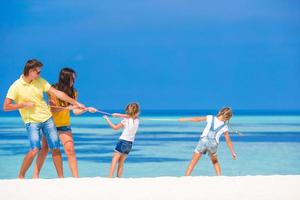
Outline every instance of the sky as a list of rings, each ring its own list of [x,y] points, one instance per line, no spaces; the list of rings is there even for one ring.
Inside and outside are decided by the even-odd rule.
[[[300,36],[300,1],[294,0],[213,0],[209,1],[193,0],[132,0],[128,1],[114,0],[75,0],[25,1],[11,0],[2,2],[0,10],[0,100],[3,101],[9,87],[21,74],[27,60],[35,58],[44,63],[41,76],[52,84],[56,82],[61,68],[70,67],[76,70],[77,76],[75,86],[79,94],[79,101],[86,105],[104,109],[122,109],[130,102],[139,102],[142,109],[217,109],[227,105],[234,109],[253,110],[300,110]]]

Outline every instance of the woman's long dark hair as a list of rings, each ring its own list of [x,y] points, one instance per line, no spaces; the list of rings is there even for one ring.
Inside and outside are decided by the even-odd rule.
[[[60,91],[64,92],[66,94],[70,97],[74,99],[75,99],[76,95],[76,90],[74,89],[74,85],[76,74],[76,73],[73,69],[69,68],[66,67],[61,70],[59,74],[58,83],[56,83],[53,87]],[[59,99],[59,105],[62,106],[66,106],[70,104]],[[71,87],[71,83],[73,83],[72,85]]]

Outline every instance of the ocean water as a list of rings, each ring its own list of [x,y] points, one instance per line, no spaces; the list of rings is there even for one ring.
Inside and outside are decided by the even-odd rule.
[[[258,112],[242,112],[231,119],[232,127],[240,131],[241,135],[232,133],[231,137],[238,159],[234,161],[222,136],[218,150],[218,156],[223,176],[266,175],[272,175],[276,174],[285,175],[300,175],[300,114],[287,112],[278,114]],[[189,122],[167,121],[163,119],[175,119],[182,117],[210,114],[206,112],[185,112],[181,111],[163,112],[156,111],[141,115],[140,127],[132,150],[125,163],[123,177],[134,177],[183,176],[206,122],[197,123]],[[75,145],[80,177],[92,177],[99,176],[104,177],[108,176],[113,151],[121,131],[115,131],[108,127],[101,115],[96,114],[72,117],[72,127],[75,140]],[[28,150],[27,136],[23,122],[17,114],[8,116],[3,113],[0,117],[0,179],[11,179],[16,178],[24,156]],[[209,157],[205,155],[200,160],[193,172],[192,176],[214,176],[215,173]],[[41,178],[57,178],[56,172],[51,157],[50,152],[40,174]],[[70,176],[70,172],[65,154],[62,147],[64,162],[64,172],[66,177]],[[26,175],[27,179],[32,177],[33,164]],[[146,120],[150,118],[161,119],[156,121]],[[117,123],[119,119],[112,120]]]

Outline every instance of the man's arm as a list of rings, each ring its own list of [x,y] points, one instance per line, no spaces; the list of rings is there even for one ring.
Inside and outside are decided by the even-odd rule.
[[[65,93],[58,90],[52,87],[50,87],[50,88],[47,92],[51,95],[56,96],[58,98],[71,104],[79,107],[80,108],[85,109],[85,106],[82,104],[81,104],[74,99],[73,99],[67,95]]]
[[[5,98],[3,106],[3,111],[12,111],[17,110],[23,108],[29,108],[34,107],[34,103],[30,102],[25,102],[13,104],[13,100],[8,98]]]

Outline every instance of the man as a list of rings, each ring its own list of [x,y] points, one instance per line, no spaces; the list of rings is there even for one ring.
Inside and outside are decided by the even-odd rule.
[[[52,152],[52,158],[59,178],[63,177],[62,159],[59,147],[59,142],[57,130],[53,122],[51,111],[43,97],[43,93],[46,92],[77,107],[84,109],[84,106],[64,93],[53,88],[47,81],[40,77],[41,69],[43,65],[40,61],[33,59],[27,61],[23,71],[23,75],[10,86],[4,103],[3,110],[8,111],[19,110],[21,116],[26,126],[26,129],[29,137],[30,148],[29,152],[25,155],[19,174],[18,178],[25,178],[26,172],[31,165],[34,158],[40,152],[41,146],[41,131],[43,133]],[[41,161],[37,159],[37,163]]]

